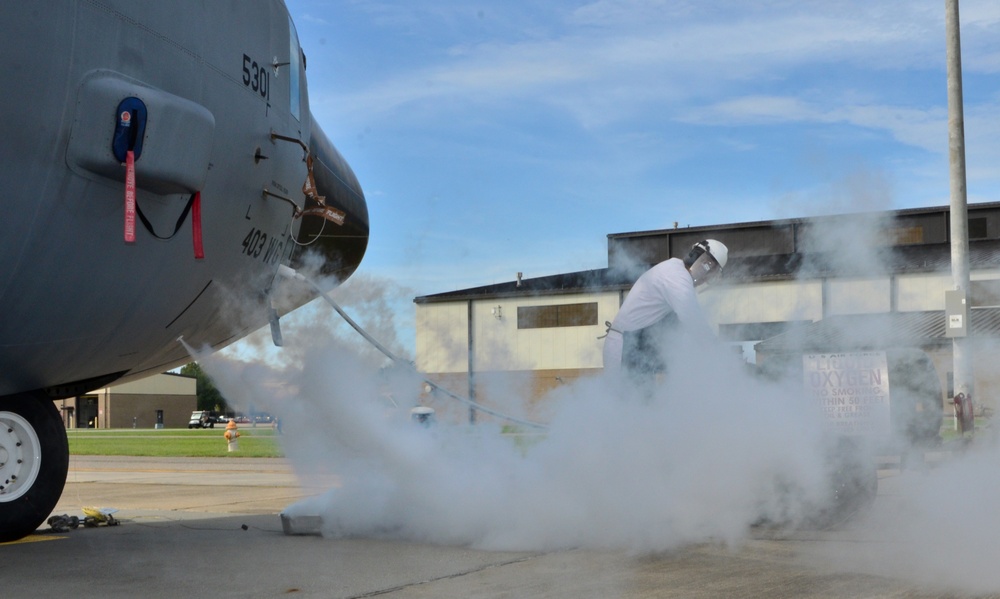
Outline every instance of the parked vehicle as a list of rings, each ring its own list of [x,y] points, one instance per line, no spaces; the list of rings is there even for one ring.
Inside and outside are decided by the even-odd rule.
[[[188,426],[189,429],[196,428],[213,428],[217,418],[209,411],[193,411]]]

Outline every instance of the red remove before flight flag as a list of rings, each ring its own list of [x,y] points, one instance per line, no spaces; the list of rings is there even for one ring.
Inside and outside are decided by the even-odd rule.
[[[192,213],[192,230],[195,259],[204,259],[204,254],[202,237],[201,214],[201,210],[200,191],[195,193],[192,204],[191,215]]]
[[[126,156],[125,202],[124,242],[129,243],[135,243],[136,208],[135,175],[134,158],[134,154],[132,150],[128,150]]]

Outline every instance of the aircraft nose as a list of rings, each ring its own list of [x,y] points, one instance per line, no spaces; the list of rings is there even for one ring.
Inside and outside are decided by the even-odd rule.
[[[315,194],[323,198],[323,204],[307,200],[296,237],[298,247],[292,258],[292,268],[299,268],[304,254],[310,250],[320,252],[326,259],[321,269],[321,274],[334,277],[340,282],[350,276],[358,267],[366,251],[369,234],[369,220],[366,200],[356,176],[346,161],[329,140],[321,128],[314,124],[309,144],[312,174],[315,185]]]

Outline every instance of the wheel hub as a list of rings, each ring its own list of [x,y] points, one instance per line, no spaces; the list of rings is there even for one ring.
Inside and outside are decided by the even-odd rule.
[[[26,420],[16,413],[0,411],[0,503],[12,501],[18,498],[30,489],[38,475],[41,465],[40,443],[33,426]]]

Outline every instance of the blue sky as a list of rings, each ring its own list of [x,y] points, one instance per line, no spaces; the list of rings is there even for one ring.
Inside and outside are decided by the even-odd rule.
[[[518,270],[531,277],[606,266],[606,234],[690,225],[695,226],[854,211],[944,205],[949,202],[944,2],[603,0],[538,2],[287,0],[307,58],[312,112],[355,170],[369,199],[371,242],[361,271],[398,281],[418,296],[513,279]],[[1000,201],[1000,2],[967,0],[961,4],[969,201]]]

